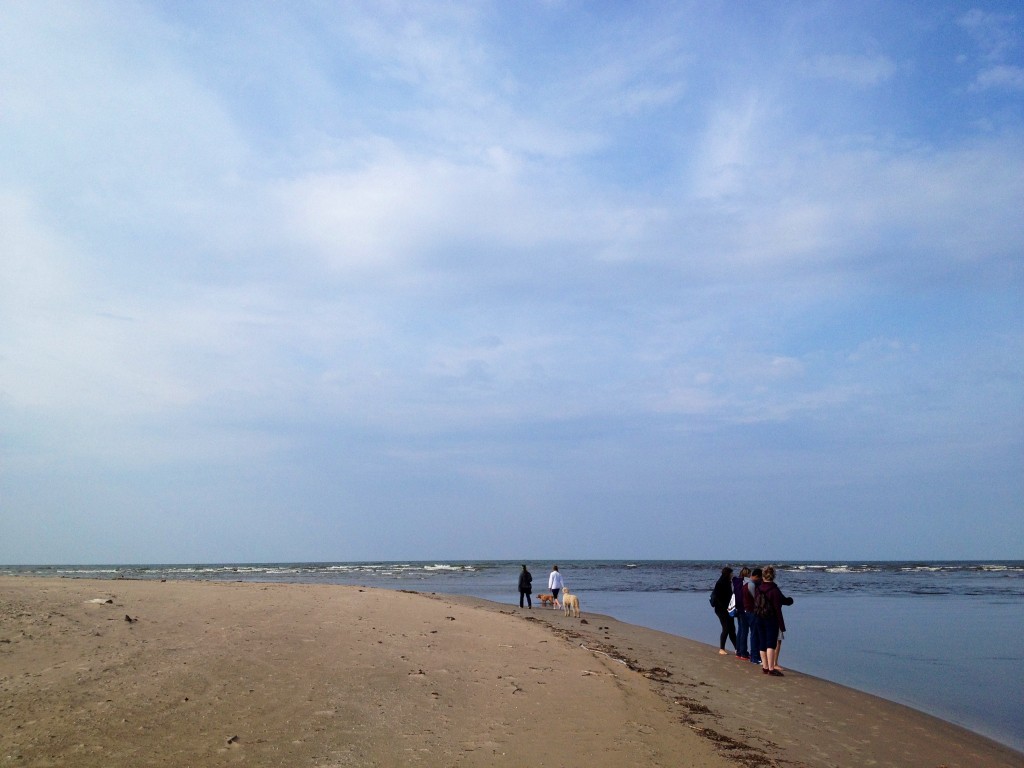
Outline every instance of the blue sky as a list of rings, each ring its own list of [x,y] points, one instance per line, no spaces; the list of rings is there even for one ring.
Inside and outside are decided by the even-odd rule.
[[[1017,2],[585,3],[515,3],[3,3],[0,20],[0,563],[48,563],[616,557],[801,559],[1022,557],[1024,522],[1024,9]]]

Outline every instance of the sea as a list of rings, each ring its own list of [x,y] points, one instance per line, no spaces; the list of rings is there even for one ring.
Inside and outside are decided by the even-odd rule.
[[[1024,752],[1024,560],[1003,561],[776,562],[776,582],[795,604],[785,609],[787,629],[779,660],[783,667],[843,684],[933,714]],[[0,574],[112,579],[117,578],[339,584],[465,595],[518,605],[517,581],[522,561],[466,561],[136,565],[0,566]],[[591,612],[708,643],[710,653],[716,652],[720,627],[707,598],[722,569],[723,562],[675,560],[576,560],[557,563],[569,588],[580,597],[583,613]],[[554,562],[526,561],[539,593]],[[742,564],[757,567],[757,563],[732,562],[737,573]]]

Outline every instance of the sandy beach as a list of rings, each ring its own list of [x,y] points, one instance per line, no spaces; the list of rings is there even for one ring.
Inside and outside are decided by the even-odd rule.
[[[28,766],[399,766],[784,766],[1021,767],[1024,755],[977,735],[908,708],[792,671],[773,679],[707,645],[587,613],[584,594],[582,620],[537,607],[530,611],[473,598],[341,586],[202,582],[110,581],[0,577],[0,764]]]

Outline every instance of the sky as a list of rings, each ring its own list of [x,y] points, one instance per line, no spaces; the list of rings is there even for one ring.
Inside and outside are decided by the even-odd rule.
[[[996,559],[1024,557],[1024,12],[1019,2],[343,2],[33,2],[0,2],[0,564],[154,563],[575,558],[729,559]]]

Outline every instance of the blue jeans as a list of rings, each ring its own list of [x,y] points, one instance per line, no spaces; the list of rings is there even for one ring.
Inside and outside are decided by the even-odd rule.
[[[737,610],[736,616],[737,622],[737,645],[736,650],[738,655],[745,656],[749,655],[748,636],[750,633],[749,614],[741,610]]]
[[[746,614],[750,632],[750,636],[749,653],[752,661],[761,659],[760,655],[762,648],[762,630],[760,618],[752,612]]]

